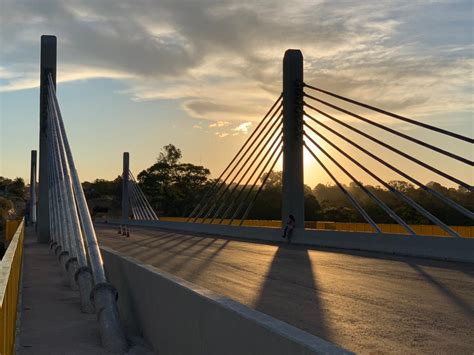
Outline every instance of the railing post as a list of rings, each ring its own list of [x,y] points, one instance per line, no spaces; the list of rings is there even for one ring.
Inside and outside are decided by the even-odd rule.
[[[123,156],[123,162],[122,185],[122,224],[127,224],[129,216],[129,188],[128,190],[129,184],[129,153],[124,151]]]
[[[52,74],[54,85],[56,85],[56,74],[57,44],[55,36],[43,35],[41,38],[41,52],[40,75],[40,133],[39,138],[40,142],[39,147],[39,175],[38,222],[38,227],[37,240],[41,243],[48,243],[50,239],[49,210],[48,183],[48,154],[47,131],[48,81],[48,73]]]
[[[36,182],[37,160],[37,151],[32,149],[31,153],[31,157],[30,180],[30,221],[32,225],[36,225]]]
[[[304,190],[303,167],[303,95],[302,91],[303,85],[303,57],[300,50],[289,49],[285,53],[283,64],[283,161],[282,192],[282,224],[284,225],[291,214],[295,217],[295,228],[304,228]]]

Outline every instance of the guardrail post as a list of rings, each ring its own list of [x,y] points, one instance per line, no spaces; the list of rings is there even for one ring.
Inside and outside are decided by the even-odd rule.
[[[129,182],[129,153],[124,151],[123,156],[123,162],[122,185],[122,222],[123,224],[127,224],[129,216],[129,188],[128,190]]]
[[[40,142],[39,147],[39,182],[38,227],[37,240],[41,243],[48,243],[50,239],[48,181],[48,153],[47,130],[48,80],[48,73],[52,74],[54,85],[56,85],[56,61],[57,45],[56,36],[43,35],[41,38],[41,52],[40,75],[40,133],[39,138]]]
[[[32,149],[31,154],[31,158],[30,181],[30,221],[32,225],[36,225],[36,182],[37,160],[37,151]]]
[[[283,64],[283,165],[282,188],[282,223],[284,226],[290,215],[294,215],[296,228],[304,228],[304,194],[303,161],[303,57],[300,50],[289,49],[285,53]]]

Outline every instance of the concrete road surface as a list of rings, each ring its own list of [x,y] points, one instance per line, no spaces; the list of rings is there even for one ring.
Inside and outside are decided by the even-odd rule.
[[[130,239],[118,235],[116,227],[98,226],[97,231],[101,245],[105,245],[189,281],[221,294],[355,352],[369,354],[392,353],[417,354],[421,353],[474,354],[474,265],[426,260],[408,257],[395,257],[373,253],[310,249],[305,247],[248,242],[210,236],[132,227]]]

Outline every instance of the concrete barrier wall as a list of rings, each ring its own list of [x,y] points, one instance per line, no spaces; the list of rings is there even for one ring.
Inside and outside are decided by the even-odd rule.
[[[119,295],[118,304],[122,319],[128,332],[142,336],[152,345],[154,350],[160,354],[207,354],[212,355],[231,354],[270,354],[274,355],[285,354],[347,354],[350,353],[328,342],[241,304],[180,279],[108,248],[101,247],[106,273],[109,281],[118,289]]]
[[[382,234],[359,232],[350,232],[319,230],[295,230],[292,242],[297,244],[365,251],[372,251],[392,254],[436,259],[474,263],[474,238],[459,238],[424,236],[411,236],[396,234]],[[128,225],[144,226],[190,232],[212,234],[238,238],[278,242],[284,241],[281,237],[282,233],[281,228],[245,227],[178,222],[160,221],[135,221],[131,220]],[[120,221],[112,221],[108,223],[120,224]]]

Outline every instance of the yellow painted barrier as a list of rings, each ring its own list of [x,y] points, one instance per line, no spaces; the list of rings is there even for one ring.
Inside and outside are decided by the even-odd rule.
[[[245,220],[243,224],[245,226],[267,227],[271,227],[280,228],[281,226],[281,220]],[[186,222],[188,217],[160,217],[160,221],[182,222]],[[231,219],[224,219],[222,223],[224,225],[229,223]],[[240,220],[234,220],[232,225],[240,225]],[[220,222],[220,218],[213,221],[213,224],[217,224]],[[196,223],[201,223],[203,220],[203,218],[198,218]],[[203,222],[207,223],[210,223],[212,219],[208,218]]]
[[[14,353],[17,309],[23,250],[24,228],[24,220],[20,222],[14,234],[3,258],[0,262],[0,354],[10,355]]]
[[[8,242],[10,242],[15,234],[18,228],[18,227],[22,221],[23,220],[10,219],[12,220],[6,220],[5,223],[5,241],[8,245]]]
[[[305,228],[310,229],[335,230],[340,231],[374,232],[374,229],[368,223],[353,223],[322,221],[305,221]],[[438,226],[430,225],[411,225],[411,226],[417,234],[435,236],[450,236]],[[281,228],[281,220],[245,220],[243,226],[268,227]],[[383,233],[404,234],[408,234],[404,228],[397,224],[378,224]],[[451,226],[452,229],[459,233],[462,237],[469,238],[474,238],[474,226]],[[165,221],[184,222],[188,221],[186,217],[161,217],[160,220]],[[231,220],[225,219],[222,224],[228,224]],[[232,225],[238,225],[241,221],[234,221]],[[210,223],[212,219],[206,219],[204,223]],[[220,222],[220,219],[216,219],[213,223],[216,224]],[[197,223],[202,222],[202,218],[198,218]]]

